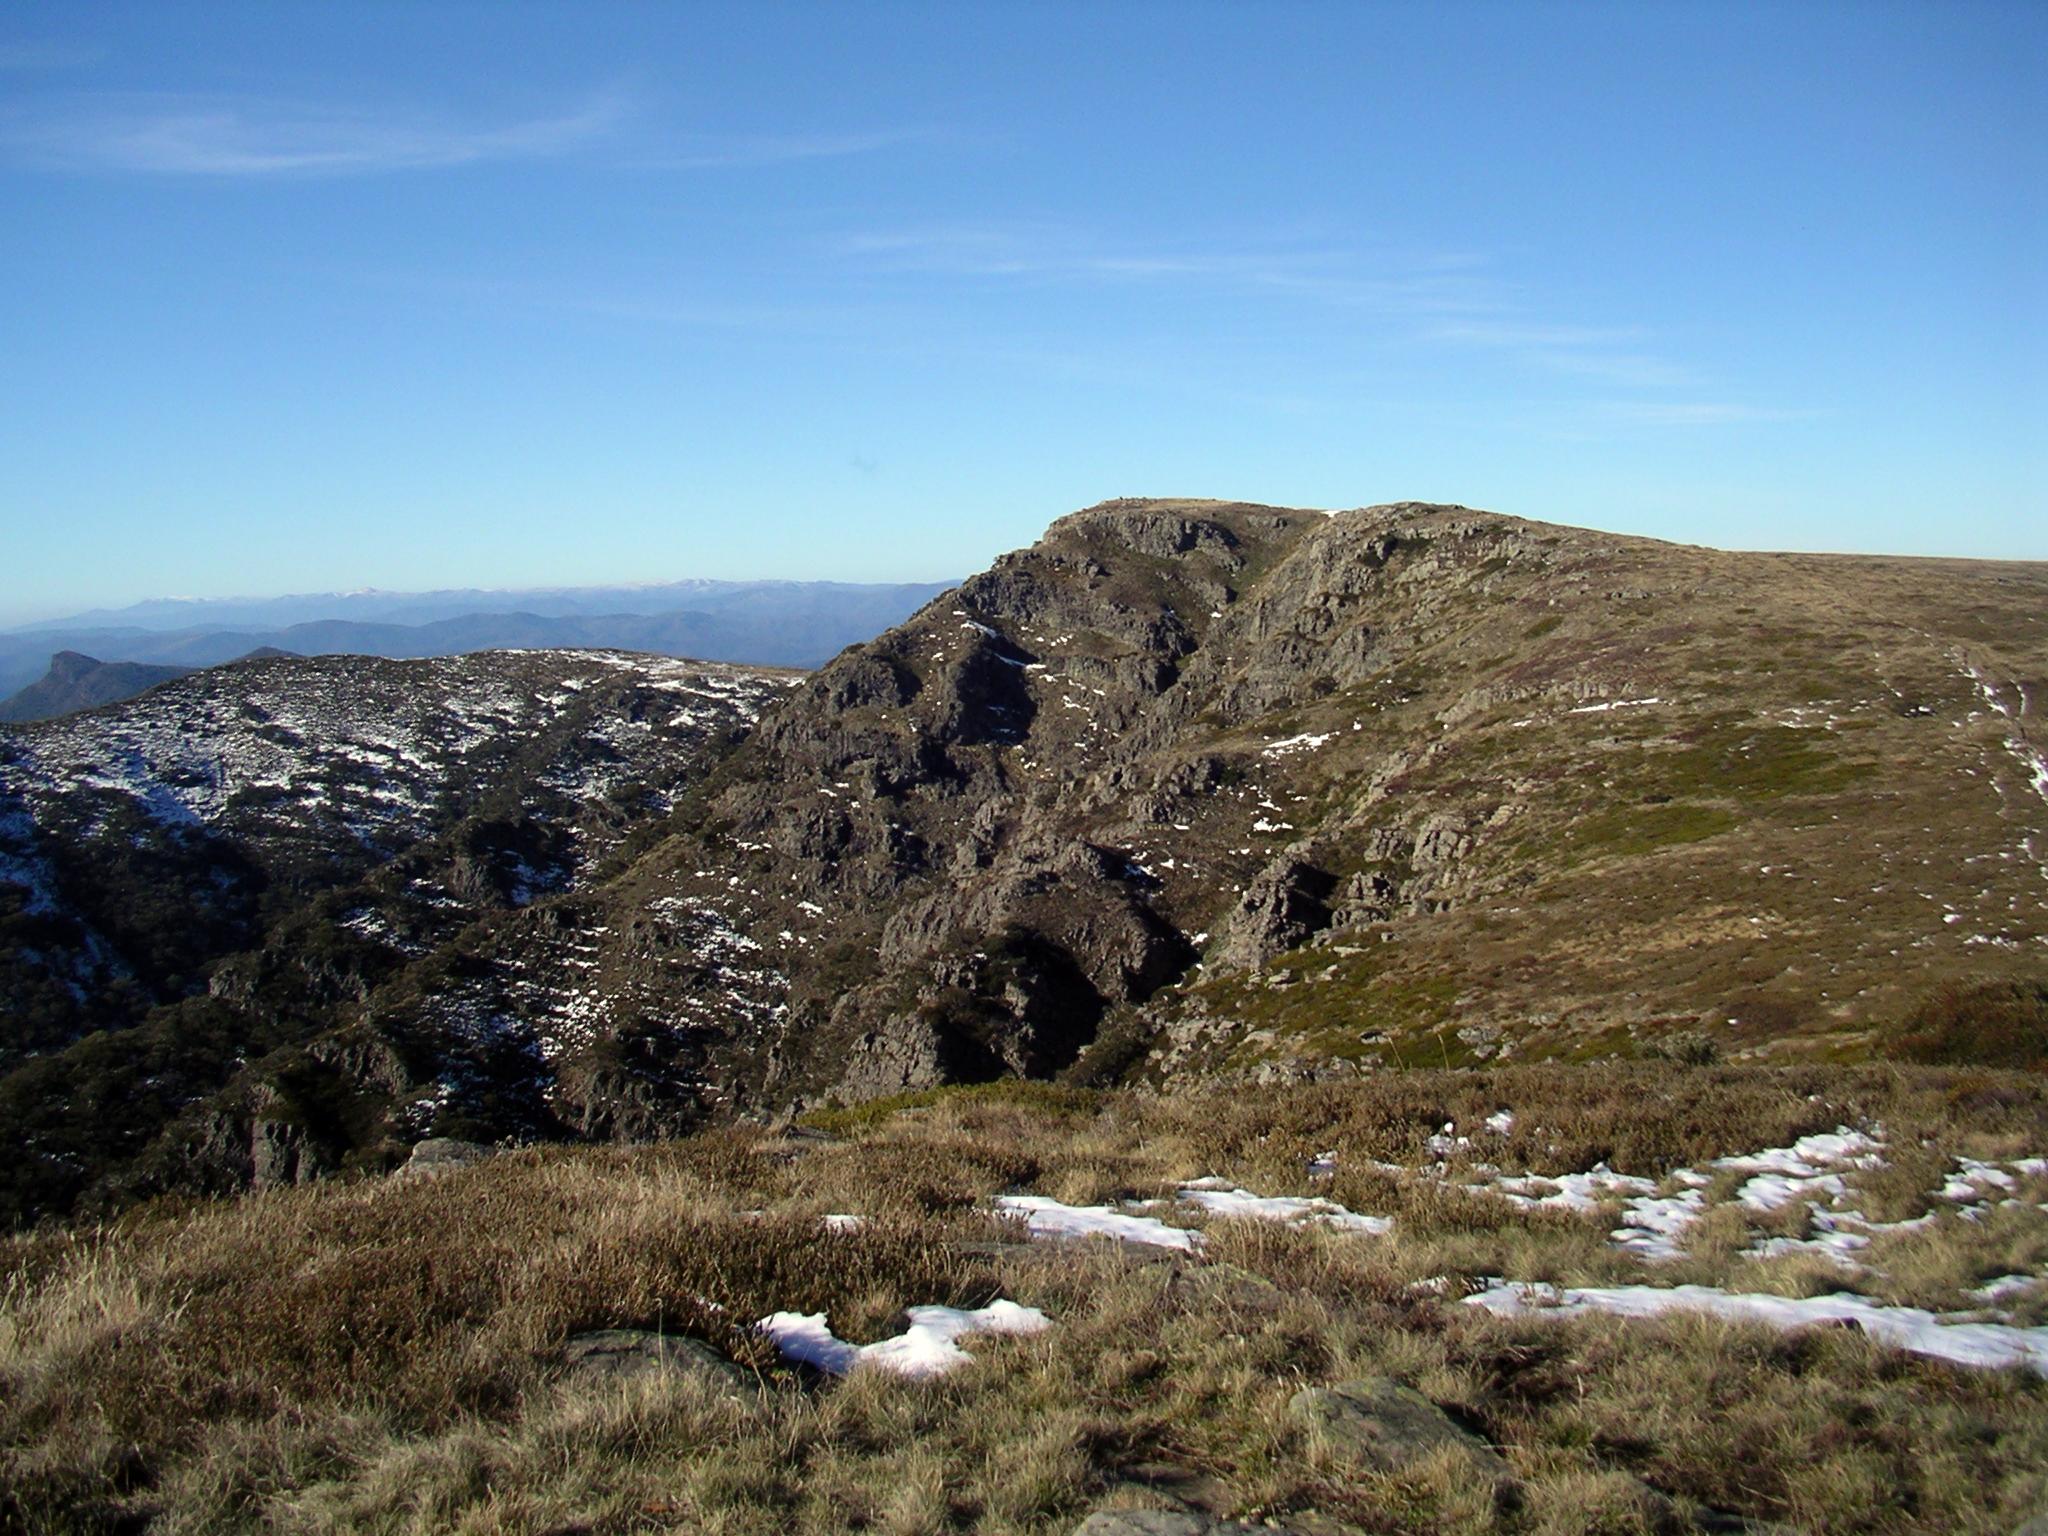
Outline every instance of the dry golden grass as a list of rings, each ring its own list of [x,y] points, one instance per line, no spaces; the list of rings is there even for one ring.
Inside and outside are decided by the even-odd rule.
[[[1644,1277],[1607,1239],[1608,1214],[1534,1210],[1366,1165],[1419,1159],[1428,1133],[1512,1107],[1518,1120],[1492,1161],[1555,1174],[1601,1161],[1649,1175],[1848,1123],[1881,1123],[1893,1145],[1996,1157],[2048,1149],[2048,1082],[1935,1072],[1665,1069],[1652,1074],[1566,1069],[1390,1078],[1349,1087],[1175,1099],[1023,1089],[967,1091],[826,1119],[834,1135],[736,1128],[654,1148],[519,1151],[431,1180],[372,1181],[139,1211],[108,1228],[18,1236],[0,1250],[0,1530],[192,1532],[1064,1531],[1095,1506],[1175,1495],[1242,1518],[1315,1510],[1364,1531],[1650,1531],[1673,1509],[1731,1509],[1817,1531],[2005,1531],[2048,1496],[2048,1383],[2018,1373],[1969,1372],[1883,1350],[1851,1329],[1777,1335],[1690,1315],[1649,1322],[1501,1320],[1454,1302],[1477,1275],[1575,1283]],[[988,1196],[1022,1186],[1078,1202],[1155,1197],[1210,1172],[1266,1193],[1320,1193],[1396,1221],[1383,1239],[1251,1222],[1212,1222],[1203,1260],[1094,1245],[1029,1247],[985,1211]],[[1519,1502],[1500,1508],[1448,1463],[1362,1480],[1304,1434],[1285,1406],[1304,1383],[1391,1374],[1453,1409],[1500,1447],[1522,1481]],[[747,1325],[772,1310],[826,1311],[842,1337],[881,1338],[910,1303],[979,1304],[999,1294],[1046,1310],[1051,1332],[974,1341],[975,1366],[922,1385],[871,1372],[821,1384],[781,1364]],[[1881,1298],[1952,1307],[1986,1277],[2048,1264],[2048,1223],[2007,1207],[1882,1237]],[[571,1333],[614,1325],[694,1334],[762,1374],[762,1396],[740,1403],[682,1375],[608,1389],[563,1377],[556,1356]],[[1720,1211],[1666,1277],[1801,1293],[1844,1283],[1810,1255],[1761,1263],[1740,1252],[1762,1227]],[[1307,1159],[1334,1149],[1340,1173],[1313,1180]],[[868,1217],[858,1231],[827,1233],[827,1211]]]

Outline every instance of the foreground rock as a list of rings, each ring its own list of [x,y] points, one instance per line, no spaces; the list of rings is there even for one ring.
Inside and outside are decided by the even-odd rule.
[[[1096,1512],[1075,1528],[1073,1536],[1254,1536],[1273,1536],[1276,1531],[1286,1536],[1286,1527],[1255,1526],[1233,1521],[1219,1520],[1200,1514],[1167,1510],[1121,1510]]]
[[[1475,1471],[1503,1484],[1513,1477],[1506,1463],[1482,1440],[1455,1423],[1441,1408],[1413,1389],[1385,1377],[1371,1377],[1301,1390],[1289,1403],[1289,1414],[1307,1425],[1346,1458],[1375,1473],[1397,1473],[1443,1450],[1455,1451],[1469,1461]]]
[[[749,1401],[759,1394],[759,1381],[750,1373],[698,1340],[642,1330],[612,1329],[571,1336],[561,1352],[567,1375],[572,1379],[612,1387],[642,1383],[668,1375],[693,1377],[721,1394]]]
[[[430,1176],[452,1171],[473,1165],[494,1155],[495,1149],[485,1144],[451,1137],[432,1137],[415,1143],[406,1162],[397,1172],[402,1176]]]

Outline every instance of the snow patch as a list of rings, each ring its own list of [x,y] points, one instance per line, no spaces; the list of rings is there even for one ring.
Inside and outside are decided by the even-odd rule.
[[[1319,734],[1304,732],[1294,736],[1273,741],[1260,750],[1263,757],[1272,758],[1321,747],[1334,737],[1335,732]]]
[[[998,1214],[1023,1218],[1029,1236],[1036,1239],[1064,1240],[1106,1237],[1119,1242],[1141,1244],[1192,1252],[1202,1247],[1201,1233],[1171,1226],[1155,1218],[1134,1215],[1107,1205],[1072,1206],[1047,1196],[1004,1195],[993,1202]]]
[[[1180,1185],[1179,1198],[1218,1218],[1270,1220],[1291,1224],[1316,1224],[1371,1235],[1382,1235],[1392,1229],[1392,1219],[1355,1213],[1338,1203],[1319,1197],[1261,1197],[1222,1178],[1209,1177]]]
[[[956,1341],[973,1333],[1034,1334],[1049,1329],[1052,1320],[1042,1311],[1000,1298],[974,1311],[934,1305],[906,1308],[909,1327],[904,1334],[866,1345],[853,1345],[834,1336],[823,1313],[776,1312],[755,1325],[774,1342],[785,1357],[835,1376],[862,1367],[876,1368],[914,1379],[931,1378],[972,1362],[972,1358]]]
[[[1732,1292],[1705,1286],[1654,1287],[1641,1285],[1563,1289],[1518,1283],[1500,1284],[1465,1298],[1465,1302],[1501,1316],[1572,1317],[1601,1312],[1640,1319],[1677,1311],[1694,1311],[1786,1330],[1823,1324],[1852,1324],[1879,1341],[1908,1352],[1979,1368],[2023,1367],[2048,1377],[2048,1328],[1953,1320],[1918,1308],[1883,1305],[1849,1293],[1803,1298]]]

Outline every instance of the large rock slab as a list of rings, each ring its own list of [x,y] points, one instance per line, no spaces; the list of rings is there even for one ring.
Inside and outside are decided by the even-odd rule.
[[[496,1148],[483,1143],[447,1137],[429,1137],[414,1144],[406,1162],[397,1171],[399,1175],[412,1177],[441,1174],[472,1165],[495,1155]]]
[[[1301,1390],[1289,1403],[1289,1413],[1363,1468],[1380,1473],[1396,1473],[1431,1455],[1449,1449],[1465,1457],[1478,1472],[1505,1483],[1512,1475],[1506,1463],[1484,1441],[1453,1421],[1441,1408],[1412,1388],[1385,1377],[1370,1377]]]
[[[698,1340],[643,1330],[611,1329],[578,1334],[569,1339],[561,1352],[565,1371],[571,1379],[611,1386],[635,1384],[672,1374],[697,1378],[716,1390],[735,1397],[751,1399],[760,1393],[757,1377]]]
[[[1097,1511],[1075,1528],[1072,1536],[1275,1536],[1275,1528],[1222,1520],[1196,1513],[1161,1509]]]

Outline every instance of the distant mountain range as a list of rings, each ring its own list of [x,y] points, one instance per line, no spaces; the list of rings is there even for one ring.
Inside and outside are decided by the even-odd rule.
[[[764,665],[814,667],[906,618],[952,583],[880,584],[690,581],[646,586],[316,594],[263,599],[154,600],[118,610],[98,610],[0,633],[0,694],[35,685],[37,693],[0,703],[0,719],[40,718],[67,709],[111,702],[188,670],[234,660],[256,650],[414,658],[510,648],[603,648]],[[98,678],[101,690],[72,704],[77,661],[50,670],[53,657],[66,652],[103,664],[134,664],[159,674],[107,672]],[[109,691],[121,677],[134,683],[123,691]]]

